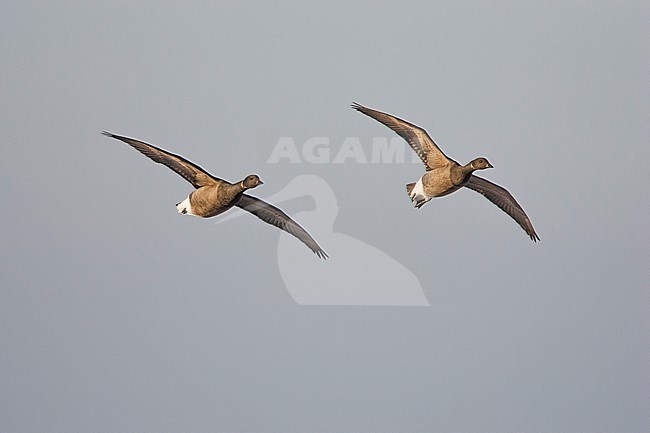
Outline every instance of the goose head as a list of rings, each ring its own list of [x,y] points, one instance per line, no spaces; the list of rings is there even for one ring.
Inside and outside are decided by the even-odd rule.
[[[256,175],[255,174],[251,174],[246,177],[241,183],[243,187],[247,189],[251,189],[263,184],[263,183],[260,178]]]
[[[493,167],[485,157],[478,157],[470,162],[470,167],[474,170],[481,170],[490,168],[494,168]]]

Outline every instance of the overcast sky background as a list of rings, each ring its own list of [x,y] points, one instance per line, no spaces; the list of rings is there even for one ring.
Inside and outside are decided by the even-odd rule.
[[[648,2],[329,2],[325,4],[290,2],[3,2],[0,7],[1,230],[0,237],[0,431],[7,432],[317,432],[645,432],[650,424],[649,203]],[[305,173],[325,179],[338,201],[334,231],[379,249],[408,268],[419,281],[431,307],[300,306],[291,298],[278,268],[279,231],[248,216],[221,223],[178,215],[174,206],[192,189],[184,180],[121,143],[99,135],[103,129],[141,139],[180,154],[220,177],[234,181],[256,172],[265,182],[254,194],[267,198]],[[450,157],[462,162],[485,155],[495,167],[481,175],[508,188],[530,216],[542,240],[535,245],[509,217],[479,195],[466,189],[413,210],[403,187],[423,174],[421,164],[355,164],[267,163],[280,137],[292,137],[299,148],[310,137],[328,137],[333,155],[346,137],[357,137],[370,152],[373,137],[394,137],[386,127],[348,108],[352,100],[394,114],[424,127]],[[338,252],[321,233],[317,239],[333,261],[320,261],[305,248],[303,252],[342,286],[365,280],[352,261],[344,272],[334,265]],[[280,205],[288,212],[318,219],[316,200],[303,197]]]

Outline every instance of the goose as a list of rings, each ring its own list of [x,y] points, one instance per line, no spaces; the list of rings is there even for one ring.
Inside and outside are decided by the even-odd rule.
[[[182,157],[142,141],[103,131],[103,135],[122,141],[157,163],[163,164],[178,174],[194,186],[195,190],[190,193],[185,199],[176,205],[179,213],[204,218],[209,218],[220,214],[235,206],[251,213],[263,221],[289,233],[301,241],[314,253],[320,258],[325,259],[329,257],[310,235],[296,222],[278,208],[260,199],[244,193],[248,190],[263,184],[258,175],[252,174],[247,176],[239,182],[233,183],[213,176],[200,167]]]
[[[369,108],[355,102],[352,108],[380,122],[392,130],[404,139],[416,153],[425,165],[426,171],[417,182],[413,182],[406,185],[406,189],[409,196],[416,208],[420,208],[433,198],[445,196],[454,192],[463,187],[468,188],[481,194],[516,221],[534,242],[540,240],[529,218],[513,196],[504,188],[472,173],[478,170],[485,170],[493,167],[485,157],[475,158],[466,165],[462,165],[445,155],[424,129],[390,114]]]

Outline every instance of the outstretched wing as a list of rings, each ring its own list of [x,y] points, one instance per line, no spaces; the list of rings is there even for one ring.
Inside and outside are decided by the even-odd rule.
[[[173,154],[154,146],[138,140],[113,134],[104,130],[102,134],[122,141],[128,144],[155,162],[162,164],[170,168],[189,182],[196,188],[214,184],[223,180],[212,176],[200,167],[178,155]]]
[[[464,186],[481,194],[513,218],[524,230],[530,237],[535,242],[540,239],[536,233],[530,220],[522,208],[511,194],[504,188],[478,176],[472,175],[469,180]]]
[[[430,137],[425,130],[406,121],[389,114],[365,107],[357,103],[353,103],[352,108],[380,122],[395,132],[400,136],[406,140],[423,162],[428,170],[432,170],[436,168],[443,167],[454,161],[447,157]]]
[[[251,213],[265,222],[281,229],[294,236],[305,244],[309,248],[320,258],[326,259],[328,256],[320,247],[316,242],[303,228],[280,209],[258,198],[244,194],[243,193],[235,205],[238,207]]]

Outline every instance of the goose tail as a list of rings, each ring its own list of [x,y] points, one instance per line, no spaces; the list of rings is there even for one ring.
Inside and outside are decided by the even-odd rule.
[[[415,207],[418,208],[422,207],[424,204],[430,200],[430,197],[427,197],[424,191],[421,179],[417,182],[413,182],[406,185],[406,189],[411,201],[415,203]]]
[[[413,189],[415,186],[415,182],[413,182],[406,185],[407,194],[411,197],[411,193]]]
[[[192,210],[190,202],[190,198],[189,196],[182,201],[176,204],[177,209],[179,213],[186,215],[194,215],[192,211]]]

